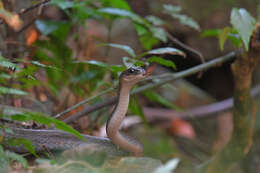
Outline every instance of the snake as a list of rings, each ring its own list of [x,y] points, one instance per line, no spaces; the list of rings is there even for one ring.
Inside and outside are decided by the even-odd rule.
[[[142,67],[132,67],[120,73],[119,80],[119,87],[117,96],[118,96],[117,102],[106,124],[106,130],[108,138],[98,137],[87,135],[82,135],[85,139],[85,141],[80,139],[76,137],[72,134],[59,130],[45,129],[27,129],[14,127],[10,127],[12,132],[0,132],[0,136],[4,136],[4,143],[6,147],[11,150],[19,153],[23,153],[28,152],[24,146],[13,146],[9,145],[7,141],[10,139],[25,139],[30,140],[34,147],[36,152],[47,151],[45,150],[56,151],[61,151],[75,148],[79,148],[84,147],[93,146],[106,152],[109,154],[118,155],[123,155],[127,153],[132,153],[137,156],[142,155],[143,151],[143,145],[138,141],[131,137],[124,134],[119,131],[120,126],[127,112],[129,103],[130,96],[130,92],[133,86],[140,81],[146,78],[150,74],[149,70]]]

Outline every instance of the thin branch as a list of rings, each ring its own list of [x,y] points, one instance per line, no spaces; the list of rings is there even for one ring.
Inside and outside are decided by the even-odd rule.
[[[54,116],[54,118],[58,118],[63,115],[75,109],[80,106],[85,104],[95,99],[96,98],[108,93],[114,90],[116,88],[110,88],[106,90],[101,92],[94,96],[92,96],[72,106],[62,112],[59,113]]]
[[[196,66],[178,73],[167,73],[156,77],[156,79],[160,79],[153,83],[148,84],[138,88],[135,90],[131,92],[131,95],[139,93],[145,91],[145,90],[154,88],[162,85],[175,80],[189,76],[198,72],[203,71],[207,69],[232,59],[236,56],[237,52],[231,52],[223,56],[216,58],[215,59],[205,63]],[[115,103],[117,99],[117,97],[113,97],[100,103],[87,108],[65,119],[64,122],[69,123],[87,114],[97,110],[103,107],[111,105]],[[161,79],[157,77],[162,77],[167,79]],[[151,78],[149,79],[153,79],[155,78]]]
[[[169,32],[165,31],[167,36],[169,39],[171,41],[176,45],[183,49],[184,50],[190,53],[201,60],[201,62],[205,62],[203,55],[198,51],[187,45],[183,43],[176,38],[172,36]]]
[[[49,0],[42,0],[42,1],[25,9],[23,9],[17,14],[22,15],[30,11],[43,5],[45,5],[51,1]]]
[[[178,118],[184,119],[188,120],[196,118],[204,118],[213,117],[209,115],[212,115],[217,116],[221,114],[215,114],[217,113],[225,111],[231,109],[233,106],[233,97],[218,102],[201,106],[195,107],[183,112],[176,111],[171,109],[161,108],[159,108],[143,107],[143,111],[148,121],[163,120],[172,120]],[[260,85],[256,85],[250,92],[252,97],[257,97],[260,93]]]

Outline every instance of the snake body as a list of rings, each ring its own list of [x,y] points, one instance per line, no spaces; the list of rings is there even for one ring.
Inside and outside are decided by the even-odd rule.
[[[27,139],[31,141],[35,148],[35,151],[38,152],[45,150],[64,150],[71,149],[79,147],[83,147],[94,146],[110,154],[115,155],[121,155],[127,153],[117,147],[118,146],[123,149],[136,155],[140,155],[143,151],[143,145],[137,141],[122,134],[119,131],[120,126],[124,118],[128,108],[130,93],[132,86],[147,76],[146,71],[142,68],[138,67],[136,68],[131,68],[125,71],[120,75],[120,79],[118,99],[117,103],[108,121],[106,126],[107,134],[109,138],[96,137],[87,135],[83,135],[86,141],[82,141],[73,135],[66,132],[61,131],[57,130],[40,130],[26,129],[10,127],[13,132],[11,133],[6,132],[4,133],[0,131],[0,135],[4,135],[4,140],[8,148],[16,152],[24,153],[28,151],[22,146],[12,146],[8,145],[7,141],[12,138],[16,139],[19,138]]]

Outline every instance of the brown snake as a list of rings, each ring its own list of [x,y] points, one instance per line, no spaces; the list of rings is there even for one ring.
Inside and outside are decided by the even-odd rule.
[[[0,135],[3,135],[5,138],[5,142],[8,148],[14,151],[19,152],[27,152],[25,148],[21,146],[11,146],[7,144],[7,140],[11,138],[22,138],[30,140],[35,147],[35,150],[38,152],[45,150],[60,150],[73,149],[73,148],[89,146],[91,145],[97,147],[110,154],[116,155],[120,154],[125,153],[123,150],[134,153],[134,155],[140,155],[143,151],[143,145],[137,141],[133,139],[126,136],[119,132],[119,129],[122,122],[128,109],[129,100],[131,87],[143,79],[151,73],[150,69],[146,70],[140,67],[132,67],[127,70],[121,73],[120,78],[119,85],[118,100],[116,105],[107,123],[106,129],[107,133],[109,139],[105,138],[91,136],[87,135],[83,135],[86,141],[82,141],[71,134],[62,131],[56,130],[37,130],[29,129],[15,128],[11,127],[13,133],[7,133],[9,132],[2,133],[0,130]],[[115,146],[118,146],[124,150],[119,149]]]

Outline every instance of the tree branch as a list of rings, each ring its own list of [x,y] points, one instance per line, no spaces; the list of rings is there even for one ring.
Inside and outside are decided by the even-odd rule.
[[[203,64],[198,65],[189,69],[179,72],[172,74],[174,73],[167,73],[157,76],[156,75],[156,79],[160,79],[153,83],[152,83],[142,86],[131,92],[131,95],[135,94],[140,93],[148,89],[151,89],[162,85],[175,80],[189,76],[198,72],[203,71],[214,66],[221,64],[226,61],[231,60],[235,57],[238,52],[231,52],[223,56],[216,58],[215,59],[210,61]],[[69,123],[87,114],[97,110],[103,107],[111,105],[115,103],[117,99],[117,97],[113,97],[100,103],[87,108],[65,119],[64,122]],[[154,79],[153,76],[152,78],[148,78],[150,79]]]

